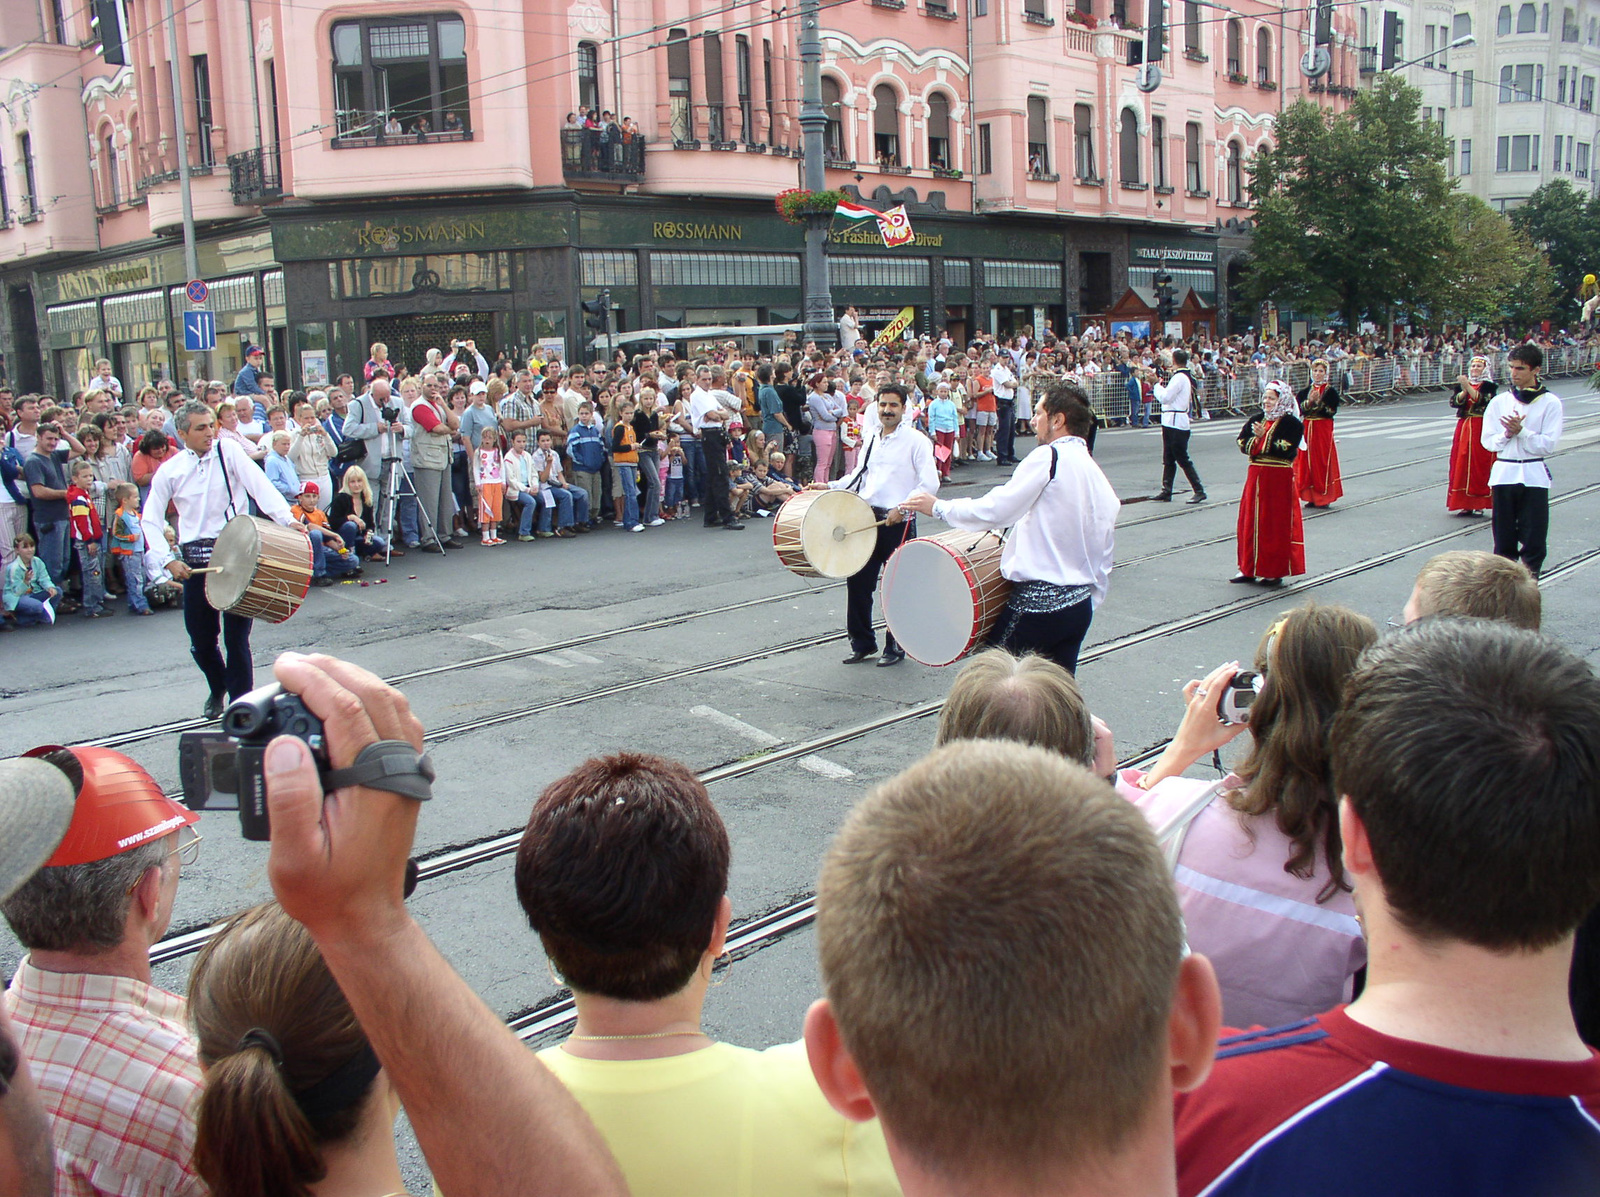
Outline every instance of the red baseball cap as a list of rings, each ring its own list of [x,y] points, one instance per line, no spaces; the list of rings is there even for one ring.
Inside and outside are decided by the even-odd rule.
[[[150,774],[127,756],[109,749],[90,747],[66,748],[78,761],[84,776],[67,833],[44,867],[70,866],[109,858],[199,821],[200,814],[168,798]],[[48,745],[29,750],[24,756],[37,758],[62,749]]]
[[[315,481],[308,481],[303,484],[301,489],[300,494],[320,495],[320,487]]]

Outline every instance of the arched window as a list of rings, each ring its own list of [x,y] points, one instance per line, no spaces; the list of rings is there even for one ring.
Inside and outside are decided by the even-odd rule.
[[[1272,43],[1270,30],[1263,27],[1257,30],[1256,49],[1257,82],[1263,84],[1271,83],[1273,78],[1272,61]]]
[[[881,166],[900,166],[902,162],[899,135],[898,99],[894,88],[883,82],[873,89],[874,111],[874,152],[877,163]]]
[[[1534,4],[1526,3],[1519,7],[1517,19],[1517,34],[1537,32],[1538,20],[1538,13]]]
[[[1230,75],[1243,75],[1242,40],[1242,24],[1237,18],[1229,18],[1226,28],[1226,50],[1227,70]]]
[[[1236,139],[1228,142],[1226,165],[1226,190],[1228,202],[1235,204],[1242,203],[1244,198],[1242,156],[1242,146]]]
[[[1028,172],[1030,177],[1041,178],[1051,173],[1048,131],[1048,104],[1045,98],[1038,96],[1028,96],[1027,101]]]
[[[585,41],[577,44],[577,58],[578,100],[580,108],[592,111],[600,108],[598,47],[596,43]]]
[[[841,88],[836,80],[829,76],[823,76],[821,83],[821,102],[828,121],[825,130],[825,156],[838,161],[846,159],[843,145]]]
[[[927,124],[928,136],[928,162],[931,167],[946,169],[952,168],[950,122],[950,100],[943,92],[934,92],[929,96]]]
[[[120,204],[119,162],[114,140],[113,130],[107,126],[101,138],[102,197],[105,206],[114,207]]]
[[[1124,108],[1120,118],[1119,141],[1119,172],[1121,180],[1124,184],[1137,184],[1141,182],[1138,124],[1136,115],[1132,109]]]
[[[1497,33],[1501,36],[1511,35],[1513,26],[1512,8],[1508,5],[1504,5],[1498,10],[1497,27]]]

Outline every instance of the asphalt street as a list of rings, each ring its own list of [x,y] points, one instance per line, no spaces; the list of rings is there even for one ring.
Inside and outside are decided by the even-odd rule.
[[[430,734],[439,779],[419,826],[417,854],[424,859],[519,828],[540,788],[588,756],[624,748],[670,754],[703,771],[942,699],[953,674],[907,662],[893,669],[843,665],[843,585],[789,575],[774,558],[768,521],[751,520],[745,532],[705,531],[695,517],[636,535],[610,529],[583,538],[468,549],[444,559],[419,555],[368,568],[366,582],[314,591],[289,622],[254,629],[258,683],[278,651],[315,649],[345,657],[399,682]],[[1351,606],[1379,623],[1398,618],[1420,564],[1444,549],[1491,546],[1488,521],[1447,514],[1443,500],[1454,414],[1439,395],[1342,412],[1335,427],[1346,495],[1332,510],[1306,515],[1307,577],[1279,592],[1227,584],[1235,570],[1233,531],[1246,464],[1235,443],[1238,418],[1197,424],[1191,450],[1211,497],[1203,506],[1156,503],[1161,437],[1151,430],[1102,431],[1096,456],[1123,500],[1111,593],[1095,618],[1078,678],[1126,757],[1160,742],[1177,726],[1183,683],[1230,659],[1248,660],[1275,615],[1308,599]],[[0,757],[41,744],[111,739],[177,792],[177,724],[194,723],[205,695],[177,611],[144,621],[116,618],[0,636]],[[821,853],[848,808],[872,785],[911,763],[931,745],[935,720],[917,717],[711,786],[734,843],[730,895],[738,922],[810,893]],[[560,992],[513,899],[509,855],[425,881],[410,904],[430,935],[491,1007],[508,1016],[551,1002]],[[1594,662],[1600,655],[1600,477],[1600,399],[1575,378],[1552,384],[1566,401],[1566,437],[1555,460],[1544,627]],[[797,1038],[804,1009],[819,991],[810,934],[803,930],[733,963],[708,1000],[707,1029],[733,1042],[758,1047]],[[267,896],[264,846],[241,841],[233,813],[207,813],[200,862],[185,870],[172,931],[193,930]],[[1004,477],[994,465],[958,469],[948,494],[975,494]],[[192,954],[157,966],[158,983],[182,990]],[[10,975],[20,951],[0,930],[0,966]]]

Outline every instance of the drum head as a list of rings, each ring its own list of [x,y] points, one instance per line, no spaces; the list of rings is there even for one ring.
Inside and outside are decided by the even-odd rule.
[[[898,643],[916,662],[931,666],[945,666],[959,659],[971,642],[977,618],[977,605],[972,583],[961,561],[943,546],[931,539],[913,539],[904,544],[887,565],[883,595],[886,623]]]
[[[205,575],[206,597],[211,606],[220,611],[229,610],[243,598],[253,578],[261,551],[261,538],[254,519],[247,515],[240,515],[228,521],[217,538],[209,564],[221,571]]]
[[[823,577],[847,578],[867,565],[876,544],[875,516],[870,505],[853,492],[841,490],[813,492],[816,496],[802,517],[801,546],[807,560]]]

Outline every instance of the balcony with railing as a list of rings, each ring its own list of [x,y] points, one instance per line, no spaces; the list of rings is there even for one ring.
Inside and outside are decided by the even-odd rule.
[[[474,140],[473,131],[463,116],[455,111],[447,111],[439,118],[437,129],[433,117],[425,113],[404,120],[399,113],[354,109],[336,109],[334,115],[334,135],[330,143],[333,148],[420,145]]]
[[[643,178],[645,143],[643,139],[621,140],[603,139],[599,129],[564,128],[561,132],[563,175],[569,180],[623,183],[637,183]]]
[[[249,206],[281,198],[283,194],[279,154],[276,148],[257,148],[228,156],[227,163],[229,168],[231,193],[235,204]]]
[[[1376,73],[1378,69],[1378,46],[1361,46],[1358,50],[1358,67],[1360,75],[1370,75]]]

